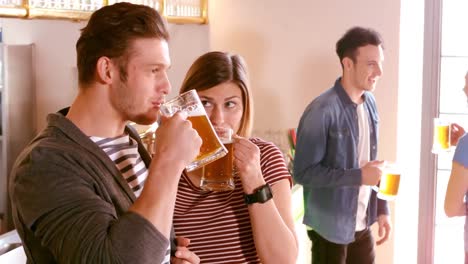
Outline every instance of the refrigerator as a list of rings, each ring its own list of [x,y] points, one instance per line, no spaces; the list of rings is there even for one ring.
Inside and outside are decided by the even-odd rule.
[[[10,230],[14,229],[11,218],[11,208],[8,195],[8,190],[9,176],[13,163],[18,155],[34,136],[35,132],[35,96],[33,68],[33,45],[14,45],[0,44],[0,125],[0,213],[0,234]]]

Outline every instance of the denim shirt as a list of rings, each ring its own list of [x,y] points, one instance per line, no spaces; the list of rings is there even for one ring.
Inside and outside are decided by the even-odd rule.
[[[354,241],[359,190],[362,180],[358,157],[358,144],[359,136],[357,106],[348,95],[341,84],[341,77],[335,83],[334,87],[326,91],[309,104],[302,115],[297,132],[297,141],[294,162],[294,180],[303,186],[305,206],[304,224],[310,227],[327,240],[339,244],[348,244]],[[377,153],[378,115],[373,95],[366,91],[363,95],[364,103],[364,108],[369,117],[370,143],[370,160],[375,160]],[[376,192],[372,190],[367,210],[367,223],[369,227],[377,220],[378,215],[389,214],[387,202],[376,197]]]

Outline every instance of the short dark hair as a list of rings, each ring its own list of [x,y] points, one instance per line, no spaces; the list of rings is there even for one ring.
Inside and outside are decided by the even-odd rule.
[[[350,58],[354,62],[356,62],[357,50],[359,48],[368,45],[373,45],[377,46],[382,45],[383,49],[383,40],[380,34],[376,31],[370,28],[357,27],[353,27],[346,32],[338,41],[336,44],[336,52],[339,58],[340,62],[343,68],[342,60],[346,57]]]
[[[253,120],[253,100],[249,86],[248,73],[247,66],[244,60],[240,55],[217,51],[213,51],[205,54],[196,59],[189,69],[186,75],[180,90],[180,94],[192,89],[199,91],[206,90],[223,83],[232,82],[239,86],[242,92],[243,113],[239,130],[235,132],[241,136],[247,137],[250,136]]]
[[[156,10],[148,6],[132,4],[126,2],[123,2],[103,7],[92,14],[88,23],[81,31],[81,35],[76,44],[77,57],[78,77],[80,85],[85,85],[90,84],[93,80],[95,72],[96,64],[99,58],[105,56],[114,59],[118,62],[122,80],[126,80],[127,73],[126,68],[128,60],[129,50],[133,41],[138,38],[156,38],[168,41],[169,37],[165,20],[160,15]]]

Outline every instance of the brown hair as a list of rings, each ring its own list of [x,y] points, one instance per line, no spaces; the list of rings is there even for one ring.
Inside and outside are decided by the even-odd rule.
[[[253,115],[253,99],[249,87],[248,75],[246,63],[242,57],[238,55],[225,52],[213,51],[215,52],[209,52],[201,56],[192,64],[187,73],[180,90],[180,93],[193,89],[200,91],[206,90],[223,83],[232,82],[238,85],[242,92],[243,112],[240,126],[237,134],[244,137],[249,137],[252,129]]]
[[[116,61],[118,64],[122,80],[125,81],[127,76],[126,69],[132,41],[138,38],[156,38],[168,41],[169,37],[165,21],[155,9],[147,6],[122,2],[101,8],[92,14],[88,23],[81,31],[81,35],[76,44],[78,74],[80,86],[90,84],[93,80],[95,72],[96,64],[99,58],[105,56]]]
[[[356,62],[357,50],[359,48],[368,45],[373,45],[377,46],[382,45],[383,47],[383,42],[382,38],[378,32],[372,29],[368,28],[357,27],[353,27],[346,32],[338,41],[336,44],[336,52],[340,60],[341,65],[343,66],[342,62],[343,58],[347,57],[351,59],[354,63]]]

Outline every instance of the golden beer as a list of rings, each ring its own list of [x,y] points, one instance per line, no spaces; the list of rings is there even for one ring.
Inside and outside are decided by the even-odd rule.
[[[447,121],[440,118],[434,118],[434,124],[433,143],[432,152],[436,154],[443,152],[449,151],[451,146],[450,141],[450,130],[451,130],[450,126],[450,122]]]
[[[373,186],[372,189],[377,192],[377,197],[384,200],[393,200],[397,196],[400,182],[401,175],[401,171],[399,166],[394,163],[390,163],[385,165],[383,169],[382,176],[380,182],[379,187]]]
[[[202,115],[198,116],[190,116],[186,118],[192,123],[192,127],[197,131],[202,140],[202,144],[200,149],[200,153],[198,155],[195,160],[202,160],[212,155],[217,152],[221,149],[223,149],[223,145],[221,143],[218,139],[217,136],[213,130],[206,115]]]
[[[445,150],[449,149],[450,145],[450,125],[443,124],[441,125],[435,125],[434,130],[434,140],[435,144],[439,146],[440,149]]]
[[[384,173],[382,177],[381,178],[379,189],[379,194],[381,194],[387,196],[396,196],[398,193],[399,186],[400,180],[400,174],[393,173],[389,172],[390,173]]]
[[[205,190],[216,191],[223,191],[230,190],[234,189],[234,178],[233,155],[233,146],[232,141],[228,143],[224,143],[225,148],[228,150],[228,154],[223,157],[208,164],[204,166],[203,170],[203,174],[201,182],[201,188]]]

